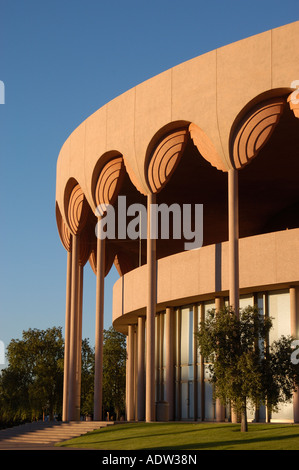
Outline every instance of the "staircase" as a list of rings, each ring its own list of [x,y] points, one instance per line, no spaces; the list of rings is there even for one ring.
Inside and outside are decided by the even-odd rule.
[[[113,422],[103,421],[76,421],[72,422],[35,422],[0,430],[0,450],[31,449],[45,449],[51,447],[53,448],[55,443],[74,438],[103,427],[114,424]],[[56,447],[57,450],[64,449],[60,447]]]

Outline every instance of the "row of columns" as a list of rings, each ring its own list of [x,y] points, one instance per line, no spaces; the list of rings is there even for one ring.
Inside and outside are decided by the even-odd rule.
[[[79,235],[71,235],[70,250],[67,256],[67,271],[66,294],[65,340],[64,367],[63,409],[63,421],[75,421],[80,419],[81,380],[81,356],[82,334],[82,313],[83,291],[83,267],[79,261]]]
[[[79,235],[72,235],[70,252],[68,252],[67,277],[65,351],[65,362],[63,412],[63,421],[80,419],[80,370],[81,344],[80,331],[82,331],[82,300],[83,268],[79,263]],[[145,384],[139,387],[141,391],[145,385],[146,404],[145,403],[145,421],[155,421],[155,319],[157,296],[156,238],[152,236],[153,231],[151,213],[151,207],[156,201],[156,194],[149,194],[147,200],[147,214],[148,218],[147,229],[147,265],[148,279],[146,319],[146,375]],[[96,300],[95,353],[94,413],[94,420],[102,420],[102,379],[103,349],[104,288],[105,268],[105,241],[97,236],[97,267]],[[237,170],[229,170],[228,175],[229,224],[229,244],[230,304],[238,309],[239,299],[238,256],[238,197]],[[128,415],[132,416],[132,394],[128,392]],[[132,365],[129,364],[129,377],[132,373]],[[138,356],[141,364],[143,359],[141,352]],[[130,325],[129,327],[129,339],[132,335]],[[131,339],[128,348],[132,348]],[[138,379],[143,380],[140,373]],[[144,413],[140,411],[140,416]]]
[[[155,414],[155,318],[157,298],[156,246],[155,241],[151,236],[150,204],[155,203],[155,195],[148,195],[147,256],[148,282],[148,291],[146,315],[146,375],[145,402],[145,421],[152,421],[156,419]],[[231,168],[228,172],[228,216],[229,238],[229,304],[235,311],[236,315],[239,315],[239,222],[238,171]],[[144,364],[143,359],[140,355],[143,342],[143,334],[139,327],[139,322],[144,321],[139,318],[136,333],[133,324],[129,326],[128,333],[129,351],[134,351],[134,335],[137,334],[138,348],[138,378],[137,397],[135,397],[134,374],[134,353],[129,355],[128,365],[129,369],[127,384],[128,408],[127,419],[143,420],[144,413],[143,408],[144,395],[143,368]],[[172,410],[173,394],[173,365],[171,360],[173,344],[170,332],[171,317],[170,310],[166,309],[166,316],[166,391],[166,401],[170,404],[169,409]],[[299,299],[298,289],[293,286],[290,290],[292,334],[295,338],[299,337]],[[223,421],[225,414],[224,406],[217,399],[216,404],[216,421]],[[295,422],[299,422],[299,392],[294,393],[294,416]],[[222,308],[222,300],[219,296],[215,301],[216,312]],[[231,414],[232,422],[237,422],[237,415],[232,409]],[[135,412],[134,405],[137,401],[137,411]]]
[[[180,336],[175,334],[175,312],[173,307],[167,307],[165,313],[156,317],[155,368],[156,397],[158,402],[166,400],[168,407],[167,420],[175,420],[175,407],[180,417],[180,388],[175,397],[175,380],[180,381]],[[127,421],[143,421],[145,417],[145,407],[146,396],[144,382],[146,365],[145,360],[145,316],[139,316],[136,325],[130,324],[128,330],[127,398]],[[205,389],[204,358],[200,356],[200,362],[198,363],[196,338],[194,335],[193,356],[193,380],[194,388],[193,392],[194,420],[199,416],[204,420],[205,416]],[[290,303],[291,335],[298,338],[299,328],[299,288],[294,286],[289,288]],[[204,321],[204,302],[193,306],[193,331],[197,330],[199,321]],[[216,398],[215,409],[215,421],[224,422],[226,415],[226,411],[220,400]],[[293,397],[294,422],[299,423],[299,394],[297,390]],[[215,297],[215,308],[216,312],[222,308],[224,299],[220,297]],[[264,314],[268,316],[267,303],[267,294],[264,294]],[[232,408],[230,417],[232,422],[237,422],[238,417]],[[201,387],[201,400],[199,409],[197,387]],[[163,381],[162,363],[165,363],[165,375]],[[198,365],[200,366],[200,381],[198,380],[197,371]],[[161,359],[165,353],[165,362]],[[178,367],[175,379],[176,363]],[[161,320],[165,314],[165,321]],[[165,337],[165,344],[162,342]],[[269,417],[265,416],[267,421]]]
[[[66,305],[65,328],[64,374],[63,395],[63,413],[62,417],[63,421],[80,421],[81,381],[82,327],[83,285],[83,266],[80,262],[79,256],[80,244],[80,235],[71,234],[70,249],[67,255]],[[104,314],[104,290],[105,268],[105,240],[97,237],[97,270],[96,293],[95,336],[95,367],[94,390],[94,421],[102,420],[102,386],[103,364],[103,336]]]
[[[145,403],[146,397],[144,383],[144,378],[146,374],[146,369],[144,357],[145,343],[145,316],[138,317],[137,325],[129,325],[128,330],[128,352],[127,375],[127,421],[143,421],[145,418]],[[167,307],[165,313],[165,391],[157,391],[157,397],[162,397],[168,405],[167,419],[171,421],[175,419],[175,363],[178,363],[178,373],[177,380],[180,381],[180,339],[177,339],[175,346],[175,330],[174,307]],[[204,389],[204,357],[200,358],[201,380],[200,384],[197,383],[198,378],[197,369],[198,365],[196,336],[194,334],[193,339],[193,360],[194,406],[194,419],[197,419],[198,411],[203,418],[205,414]],[[157,386],[162,387],[162,365],[163,348],[164,326],[163,322],[158,323],[162,316],[159,314],[157,328],[157,339],[155,347],[155,366],[154,370]],[[193,305],[193,331],[197,331],[199,320],[204,321],[204,304]],[[225,417],[225,408],[221,405],[218,399],[216,402],[216,421],[223,421]],[[201,409],[199,410],[197,395],[197,387],[201,386]],[[221,308],[223,299],[216,297],[215,302],[216,311]]]
[[[136,415],[138,420],[155,421],[155,319],[157,299],[157,277],[156,244],[155,237],[151,236],[153,232],[151,213],[151,207],[156,201],[156,194],[149,194],[147,200],[147,214],[148,218],[147,229],[147,273],[148,277],[146,315],[146,346],[144,350],[144,318],[138,319],[138,334],[136,339],[138,346],[134,347],[134,326],[130,325],[128,329],[128,353],[129,351],[127,390],[127,419],[131,420]],[[82,335],[82,305],[83,267],[79,262],[79,249],[80,235],[71,235],[71,248],[68,253],[67,268],[66,314],[65,327],[65,363],[63,409],[63,421],[80,420],[81,347]],[[97,263],[95,341],[95,371],[94,394],[94,420],[102,420],[102,415],[103,332],[104,312],[105,247],[105,240],[97,236]],[[229,302],[237,314],[239,310],[239,248],[238,191],[238,171],[232,168],[228,173],[228,203],[229,211],[228,215],[229,237]],[[168,394],[167,401],[173,400],[171,393],[173,381],[172,368],[165,369]],[[298,315],[298,295],[292,294],[291,315]],[[129,353],[138,350],[138,365],[137,376],[134,372],[134,354]],[[166,316],[167,331],[170,331],[171,313],[167,311]],[[223,414],[223,409],[218,402],[216,406],[219,419]],[[136,376],[138,383],[136,400],[133,384]],[[171,353],[169,349],[167,353],[170,362]],[[138,403],[137,412],[134,403]],[[143,399],[145,395],[145,404],[143,407]],[[221,307],[217,303],[216,310]],[[171,339],[169,335],[169,343],[171,346]],[[144,376],[144,364],[146,364]]]

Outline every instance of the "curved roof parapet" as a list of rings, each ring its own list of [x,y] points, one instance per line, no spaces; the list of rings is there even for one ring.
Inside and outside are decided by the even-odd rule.
[[[224,172],[234,167],[240,168],[254,157],[272,132],[282,111],[282,105],[278,100],[274,105],[266,104],[240,122],[235,121],[250,102],[272,90],[287,90],[288,95],[293,91],[292,83],[299,79],[299,50],[296,46],[299,41],[299,21],[242,40],[207,53],[183,63],[142,83],[111,101],[94,113],[75,129],[61,148],[57,164],[56,200],[62,218],[70,230],[73,219],[69,218],[68,207],[65,203],[66,191],[70,180],[77,181],[92,212],[96,211],[95,188],[95,168],[102,168],[107,161],[107,155],[122,156],[124,166],[134,187],[143,195],[160,190],[171,175],[179,160],[185,140],[175,134],[182,129],[190,135],[199,152],[211,165]],[[168,154],[167,134],[173,139],[183,139]],[[152,144],[158,135],[162,140],[160,147],[152,148]],[[295,113],[299,113],[292,97],[289,102]],[[232,133],[240,124],[235,136],[236,144],[232,146]],[[110,187],[111,192],[116,191],[116,179]]]

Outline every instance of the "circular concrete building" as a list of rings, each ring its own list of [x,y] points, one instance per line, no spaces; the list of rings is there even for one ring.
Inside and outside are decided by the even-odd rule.
[[[263,314],[274,318],[272,338],[290,334],[299,339],[299,118],[299,21],[226,46],[190,60],[146,81],[113,100],[86,119],[67,139],[60,152],[57,165],[56,213],[59,235],[68,255],[65,339],[64,420],[77,420],[80,415],[80,355],[81,349],[83,268],[89,262],[96,275],[96,303],[94,420],[102,420],[102,361],[104,281],[114,262],[120,277],[113,288],[113,327],[127,335],[127,420],[230,420],[229,412],[213,401],[211,386],[206,377],[206,366],[196,347],[194,335],[200,320],[210,308],[219,308],[224,302],[236,308],[257,304]],[[299,422],[299,399],[296,391],[293,401],[271,416],[272,420]],[[265,409],[259,409],[260,420],[265,419]]]

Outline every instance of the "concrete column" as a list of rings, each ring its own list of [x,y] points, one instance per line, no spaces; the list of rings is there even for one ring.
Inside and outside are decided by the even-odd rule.
[[[200,376],[201,396],[201,420],[204,421],[205,419],[205,371],[204,358],[202,354],[200,357]],[[204,322],[205,318],[204,306],[203,302],[201,302],[199,311],[200,315],[200,323]]]
[[[76,407],[79,413],[79,418],[80,420],[81,397],[81,379],[82,357],[82,323],[83,301],[83,280],[84,268],[80,263],[79,267],[78,278],[78,317],[77,336],[78,334],[77,343],[77,356],[76,377],[76,381],[77,403]]]
[[[221,403],[221,402],[219,398],[217,398],[216,401],[216,420],[217,422],[221,422],[225,421],[225,408]],[[215,300],[215,308],[216,314],[222,309],[223,305],[223,298],[219,297],[216,297]]]
[[[78,258],[79,240],[77,235],[72,235],[72,271],[71,294],[71,305],[70,328],[70,350],[69,373],[69,381],[68,420],[73,421],[78,419],[78,416],[76,402],[76,398],[77,394],[76,389],[77,382],[76,381],[77,352],[77,341],[78,337],[77,333],[78,321],[78,265],[79,267]]]
[[[177,383],[176,394],[177,415],[177,419],[180,420],[181,418],[181,395],[182,397],[181,388],[181,308],[178,308],[177,312],[176,335],[176,365],[177,363],[176,378]]]
[[[126,355],[127,353],[126,362],[126,388],[125,392],[126,414],[126,420],[128,420],[128,398],[129,394],[128,392],[129,388],[128,373],[129,365],[128,367],[129,361],[129,337],[127,333],[126,340]]]
[[[168,418],[170,421],[174,420],[174,358],[174,339],[173,316],[173,307],[167,307],[166,310],[165,324],[166,332],[166,348],[165,352],[166,356],[165,358],[166,362],[166,396],[165,398],[169,405],[169,414]]]
[[[163,348],[164,326],[164,322],[163,314],[160,313],[157,318],[157,336],[156,340],[157,350],[156,355],[157,361],[157,365],[156,369],[157,373],[157,386],[158,384],[156,398],[157,396],[157,401],[162,401],[164,400],[163,391]]]
[[[155,321],[156,299],[156,241],[152,234],[151,230],[154,228],[151,213],[151,205],[155,203],[155,195],[149,194],[147,202],[147,214],[148,218],[147,227],[147,267],[148,275],[147,298],[146,327],[146,422],[155,421]]]
[[[66,287],[66,303],[65,326],[64,354],[64,371],[63,394],[63,412],[62,419],[64,422],[68,421],[68,406],[69,384],[69,368],[70,346],[70,326],[71,304],[71,285],[72,255],[71,251],[67,253],[67,264]]]
[[[198,343],[196,334],[198,330],[199,325],[198,318],[198,306],[196,303],[193,307],[193,374],[194,378],[193,380],[194,392],[193,390],[194,398],[194,420],[196,421],[198,417],[198,367],[197,363],[198,353]]]
[[[137,348],[138,352],[137,359],[137,420],[142,422],[145,418],[145,317],[138,317],[137,338]]]
[[[128,368],[128,379],[127,386],[128,384],[127,397],[127,421],[134,421],[134,355],[135,357],[134,350],[134,326],[129,324],[128,329],[128,360],[127,364]]]
[[[299,287],[290,287],[289,291],[290,297],[290,305],[291,327],[291,334],[295,339],[299,339]],[[294,423],[299,423],[299,391],[297,386],[297,390],[293,393],[293,405],[294,419]]]
[[[105,269],[105,239],[101,239],[98,235],[97,240],[97,266],[96,289],[96,307],[95,330],[95,367],[94,390],[94,420],[99,421],[103,419],[102,414],[102,388],[103,366],[103,335],[104,313],[104,291]]]
[[[269,297],[268,292],[267,292],[263,294],[263,301],[264,315],[267,319],[269,316]],[[269,423],[270,423],[271,417],[271,412],[270,408],[267,403],[267,398],[266,400],[265,408],[266,422]],[[265,350],[266,358],[269,354],[270,343],[269,340],[269,333],[268,333],[266,338],[265,345]]]
[[[228,195],[229,217],[229,289],[229,302],[231,307],[235,309],[237,316],[239,313],[239,218],[238,213],[239,209],[238,204],[238,171],[234,169],[228,170]]]
[[[229,218],[229,304],[234,309],[237,316],[239,316],[239,228],[238,205],[238,172],[234,169],[230,169],[228,172],[228,196]],[[237,414],[232,410],[231,414],[233,423],[238,421]]]
[[[138,361],[137,352],[138,354],[137,347],[137,328],[134,324],[134,358],[133,371],[134,391],[133,397],[134,403],[134,418],[137,422],[137,389],[138,385],[137,380],[137,367]]]

